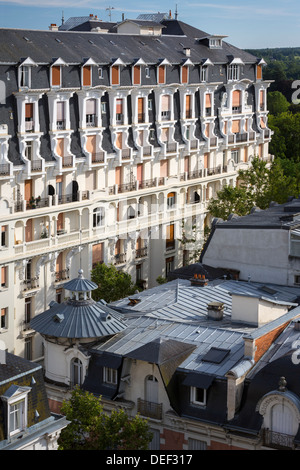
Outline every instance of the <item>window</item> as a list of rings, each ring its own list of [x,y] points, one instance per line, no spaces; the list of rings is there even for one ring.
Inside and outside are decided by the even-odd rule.
[[[153,110],[153,100],[152,99],[148,99],[148,110],[151,111]]]
[[[197,439],[189,438],[188,439],[188,450],[207,450],[207,444],[205,441],[201,441]]]
[[[57,103],[57,107],[56,126],[57,130],[64,130],[65,128],[65,103],[64,101],[60,101],[58,102]]]
[[[167,258],[165,262],[166,278],[170,272],[174,270],[174,257],[169,257],[171,258]]]
[[[189,72],[188,65],[187,67],[186,65],[181,67],[181,83],[183,84],[187,84],[189,80]]]
[[[0,316],[1,314],[0,321],[0,328],[3,329],[7,329],[8,327],[8,309],[6,306],[5,308],[1,308],[1,311]]]
[[[150,78],[150,69],[151,68],[147,67],[145,69],[145,74],[146,78]]]
[[[111,85],[119,85],[120,83],[119,70],[119,66],[112,66],[111,69]]]
[[[141,67],[139,65],[135,65],[133,68],[133,85],[140,85],[141,83]]]
[[[105,102],[101,102],[101,112],[102,114],[106,114],[107,112],[107,103]]]
[[[92,69],[90,65],[87,65],[82,68],[82,82],[83,86],[88,87],[92,85]]]
[[[61,289],[56,289],[56,294],[55,301],[60,304],[61,302],[62,304],[63,296],[63,289],[59,288]]]
[[[24,343],[24,358],[30,361],[32,360],[32,337],[26,337]]]
[[[6,247],[7,245],[7,241],[8,227],[7,225],[1,227],[1,247]]]
[[[33,114],[34,110],[33,107],[33,103],[25,103],[25,131],[28,132],[33,132],[34,130],[34,125]]]
[[[212,95],[208,93],[205,96],[205,116],[212,116]]]
[[[54,87],[61,87],[61,66],[54,66],[54,64],[51,68],[51,86]]]
[[[239,150],[232,150],[231,153],[231,157],[235,164],[236,162],[236,165],[239,161]]]
[[[103,225],[104,221],[104,208],[100,207],[98,207],[94,209],[93,214],[93,227],[95,228]]]
[[[1,269],[1,287],[3,288],[7,287],[8,283],[8,267],[6,266],[2,266]]]
[[[104,383],[116,385],[117,383],[117,371],[118,370],[107,367],[104,367],[103,370],[103,379]]]
[[[158,84],[165,84],[166,80],[166,69],[165,65],[163,65],[158,67]]]
[[[30,88],[30,86],[31,70],[29,66],[21,66],[19,69],[19,84],[20,88]]]
[[[167,194],[167,208],[170,209],[174,207],[175,203],[175,194],[174,192]]]
[[[26,158],[30,161],[32,161],[33,157],[33,142],[31,141],[27,141],[25,144],[25,158]]]
[[[98,69],[98,77],[99,79],[103,79],[103,69],[104,68],[100,67]]]
[[[228,80],[239,80],[240,70],[240,69],[239,65],[235,64],[231,65],[229,65],[228,70]]]
[[[200,81],[202,82],[206,82],[207,80],[207,70],[208,70],[206,66],[202,66],[204,67],[201,67],[200,77]]]
[[[119,123],[123,123],[123,99],[117,99],[116,102],[116,122]]]
[[[32,306],[32,297],[26,297],[25,300],[25,323],[28,324],[29,324],[31,320]]]
[[[89,127],[95,127],[96,125],[96,100],[94,99],[90,99],[86,100],[86,126]]]
[[[11,385],[1,397],[3,401],[7,403],[7,438],[25,430],[27,426],[27,421],[28,395],[31,389],[30,387],[19,387],[15,385]]]
[[[78,358],[74,358],[71,362],[71,376],[72,384],[75,385],[81,385],[82,383],[82,363]]]
[[[191,403],[199,405],[206,405],[206,390],[202,388],[195,387],[191,387],[190,390],[190,399]]]
[[[170,95],[163,95],[161,98],[161,119],[164,120],[169,120],[171,117],[171,99]]]

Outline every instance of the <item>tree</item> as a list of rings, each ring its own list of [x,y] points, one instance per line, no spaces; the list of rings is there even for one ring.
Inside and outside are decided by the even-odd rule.
[[[273,115],[277,115],[288,111],[290,106],[290,104],[286,98],[281,92],[278,91],[268,92],[268,108],[269,112]]]
[[[102,299],[109,303],[115,301],[133,294],[138,288],[137,286],[133,284],[130,274],[117,270],[116,266],[103,264],[98,263],[96,267],[91,270],[91,280],[98,285],[98,288],[92,292],[92,296],[94,300],[98,301]]]
[[[69,400],[64,400],[61,411],[71,423],[62,430],[58,442],[58,450],[147,450],[149,444],[152,439],[152,434],[149,429],[147,420],[142,418],[138,415],[132,418],[127,415],[124,410],[113,410],[109,415],[104,413],[101,401],[101,397],[97,397],[89,392],[81,390],[79,387],[75,387]]]
[[[234,213],[241,216],[248,214],[255,205],[261,209],[266,209],[272,201],[279,203],[285,203],[289,196],[298,196],[300,189],[300,176],[299,174],[300,164],[289,160],[282,160],[277,157],[269,169],[266,163],[258,158],[252,160],[252,166],[246,170],[239,170],[238,177],[239,184],[235,187],[227,186],[217,193],[217,198],[213,199],[209,202],[208,209],[212,216],[226,220],[231,213]]]

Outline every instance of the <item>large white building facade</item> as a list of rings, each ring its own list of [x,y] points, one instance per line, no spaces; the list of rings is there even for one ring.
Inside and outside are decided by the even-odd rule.
[[[64,300],[64,282],[75,277],[80,266],[87,275],[97,262],[112,263],[129,273],[134,281],[144,287],[153,287],[159,275],[166,276],[169,271],[187,262],[192,257],[188,246],[180,242],[183,227],[193,235],[192,227],[196,227],[198,238],[196,246],[200,247],[205,225],[209,225],[207,202],[225,185],[235,185],[239,168],[248,168],[254,155],[269,159],[268,146],[271,135],[267,122],[266,94],[269,83],[262,78],[263,61],[225,42],[223,36],[210,35],[177,20],[169,19],[156,22],[137,19],[109,25],[98,22],[98,29],[91,31],[61,31],[53,25],[49,31],[0,29],[1,44],[0,59],[0,218],[1,240],[0,254],[1,282],[0,295],[1,315],[0,334],[10,352],[35,360],[43,355],[41,342],[29,327],[30,319],[47,308],[52,301]]]

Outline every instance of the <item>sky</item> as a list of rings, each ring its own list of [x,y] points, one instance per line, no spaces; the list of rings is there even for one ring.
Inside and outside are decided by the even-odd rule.
[[[51,23],[61,24],[62,15],[66,21],[69,17],[78,16],[87,16],[92,13],[104,21],[109,21],[109,11],[111,15],[111,20],[116,22],[121,21],[123,12],[125,18],[135,18],[142,13],[171,12],[174,18],[177,4],[178,19],[211,34],[218,34],[227,35],[226,41],[242,49],[251,49],[285,47],[300,47],[300,17],[299,0],[252,0],[248,2],[241,0],[215,0],[203,2],[196,0],[83,0],[76,3],[72,0],[12,0],[8,1],[0,0],[0,27],[28,29],[48,29]],[[114,8],[109,10],[109,6]]]

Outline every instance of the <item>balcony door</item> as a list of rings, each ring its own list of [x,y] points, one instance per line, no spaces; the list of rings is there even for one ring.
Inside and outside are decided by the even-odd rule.
[[[154,375],[150,375],[146,377],[145,390],[145,397],[146,401],[153,403],[158,403],[158,382]]]

